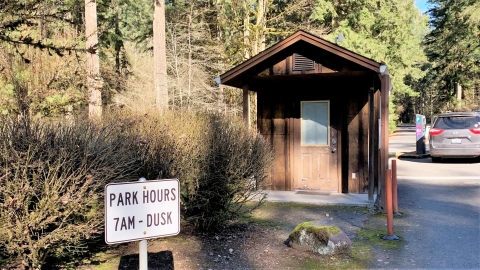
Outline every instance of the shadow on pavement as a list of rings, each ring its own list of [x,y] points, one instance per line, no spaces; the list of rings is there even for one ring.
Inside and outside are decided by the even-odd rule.
[[[174,270],[174,262],[173,255],[171,251],[163,251],[155,253],[148,253],[148,269]],[[129,255],[122,256],[118,268],[119,270],[134,269],[139,269],[139,254],[133,254]]]
[[[480,163],[480,157],[476,157],[478,158],[442,158],[439,163],[458,164],[473,164]]]
[[[475,164],[480,163],[480,158],[443,158],[438,162],[435,163],[448,164]],[[397,158],[406,161],[418,163],[433,163],[431,158],[428,156],[424,157],[420,157],[404,156],[401,155]]]
[[[414,129],[410,128],[397,128],[396,130],[391,133],[396,135],[394,136],[398,136],[400,135],[395,133],[414,133],[417,131],[413,128]],[[411,134],[406,134],[409,136],[411,136]]]
[[[432,163],[432,161],[430,157],[424,158],[404,158],[401,157],[397,158],[403,161],[413,162],[418,163]]]

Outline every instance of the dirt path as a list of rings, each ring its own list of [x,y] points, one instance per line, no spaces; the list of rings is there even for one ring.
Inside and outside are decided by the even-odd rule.
[[[373,212],[365,207],[331,206],[310,205],[291,203],[266,203],[247,220],[232,225],[216,234],[196,234],[187,228],[182,228],[182,233],[178,236],[149,241],[149,269],[318,269],[365,269],[369,267],[374,257],[372,246],[368,244],[355,245],[351,255],[322,256],[308,252],[303,252],[287,247],[284,243],[291,231],[301,222],[317,220],[331,220],[353,240],[357,240],[357,232],[366,225]],[[138,247],[136,243],[113,246],[107,253],[101,253],[82,269],[138,269]]]

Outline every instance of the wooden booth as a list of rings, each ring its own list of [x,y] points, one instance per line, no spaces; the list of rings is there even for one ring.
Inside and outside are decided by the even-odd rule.
[[[374,188],[378,188],[383,181],[388,162],[388,102],[390,83],[387,66],[304,31],[298,31],[289,37],[224,73],[217,79],[218,83],[243,89],[244,120],[250,125],[250,98],[256,94],[257,110],[257,129],[264,136],[269,139],[276,153],[275,163],[271,175],[271,189],[288,191],[301,190],[346,193],[367,193],[373,197]]]

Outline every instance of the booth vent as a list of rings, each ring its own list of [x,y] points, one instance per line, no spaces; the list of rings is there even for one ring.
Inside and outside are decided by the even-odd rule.
[[[300,71],[315,70],[315,61],[296,53],[293,56],[293,70],[296,71]]]

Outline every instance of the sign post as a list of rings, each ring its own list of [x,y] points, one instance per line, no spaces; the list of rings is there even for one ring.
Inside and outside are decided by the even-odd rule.
[[[416,114],[416,154],[425,154],[426,152],[425,138],[426,126],[426,119],[424,115]]]
[[[148,241],[146,240],[140,240],[139,243],[139,270],[148,270]],[[140,177],[139,182],[145,182],[147,181],[146,178],[141,178]]]
[[[172,179],[152,180],[148,181],[143,177],[137,182],[110,183],[105,186],[105,240],[107,244],[113,244],[136,241],[140,241],[139,246],[139,251],[140,269],[147,269],[147,239],[177,235],[180,231],[180,185],[178,179]]]

